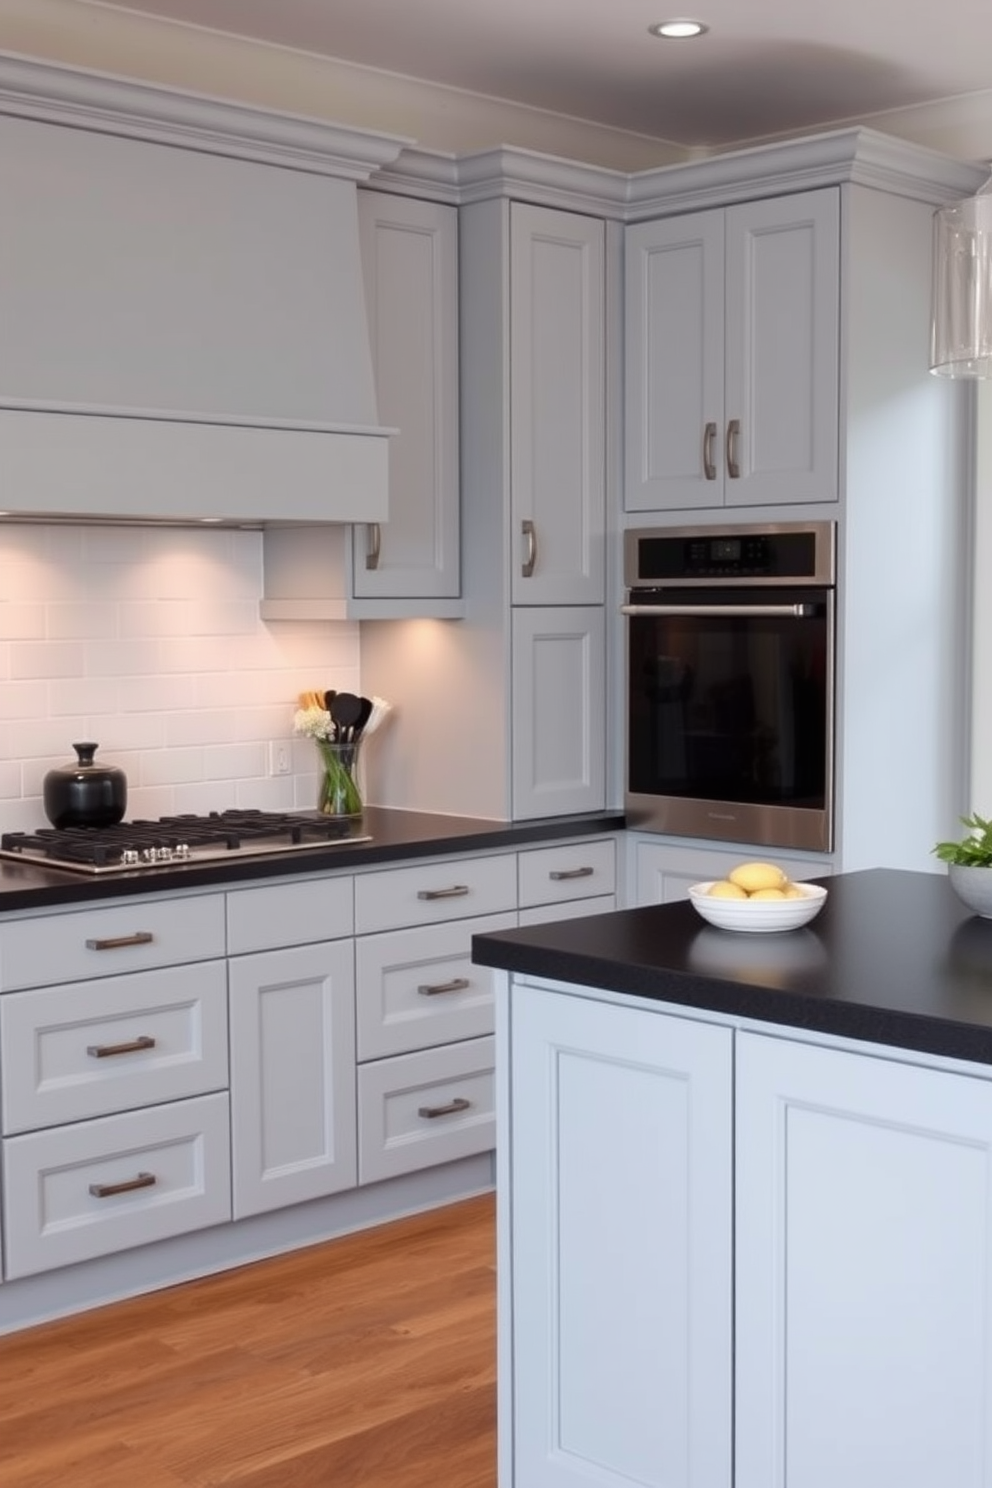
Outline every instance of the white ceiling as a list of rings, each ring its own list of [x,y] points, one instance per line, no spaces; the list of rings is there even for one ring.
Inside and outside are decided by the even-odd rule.
[[[299,49],[581,118],[689,147],[716,148],[855,121],[992,89],[992,0],[943,0],[933,9],[907,0],[670,0],[578,0],[334,0],[132,0],[118,7],[107,0],[79,0]],[[647,34],[650,23],[686,13],[709,23],[709,33],[697,41],[661,42]]]

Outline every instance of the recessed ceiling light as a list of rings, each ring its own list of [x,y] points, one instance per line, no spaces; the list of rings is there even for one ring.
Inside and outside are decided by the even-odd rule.
[[[677,18],[651,25],[648,29],[650,33],[658,37],[668,39],[680,39],[694,37],[701,35],[708,31],[708,26],[700,21],[686,18]]]

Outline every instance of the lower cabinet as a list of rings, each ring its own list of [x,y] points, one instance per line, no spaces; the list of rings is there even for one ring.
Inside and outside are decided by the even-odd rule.
[[[628,877],[631,887],[630,904],[637,905],[674,902],[688,897],[688,889],[692,884],[723,878],[736,864],[754,859],[773,862],[781,867],[792,879],[800,881],[823,877],[833,871],[830,861],[818,856],[800,857],[772,848],[737,847],[729,850],[698,848],[688,845],[659,841],[656,835],[629,833],[628,837],[629,867]]]
[[[229,968],[233,1214],[239,1218],[352,1188],[357,1180],[355,1097],[355,1013],[353,951],[350,939],[232,957]]]
[[[501,1140],[510,1201],[501,1212],[502,1307],[511,1327],[500,1360],[502,1488],[615,1488],[620,1483],[646,1488],[931,1488],[991,1488],[988,1358],[992,1357],[992,1082],[968,1066],[935,1069],[879,1053],[810,1044],[773,1032],[752,1031],[514,982],[505,1037],[510,1070]]]

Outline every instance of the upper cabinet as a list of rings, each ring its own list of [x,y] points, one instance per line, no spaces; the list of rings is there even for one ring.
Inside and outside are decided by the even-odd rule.
[[[458,223],[456,206],[372,190],[359,191],[359,227],[374,375],[380,420],[396,430],[389,444],[389,522],[357,526],[354,532],[352,594],[356,601],[454,599],[460,594],[458,383]],[[424,613],[424,606],[414,606],[410,613]]]
[[[512,603],[516,604],[600,604],[604,600],[606,499],[605,474],[605,222],[591,217],[515,202],[510,215],[510,338],[512,366],[510,385]]]
[[[633,224],[626,233],[626,509],[659,511],[837,501],[839,473],[840,203],[838,188],[827,188]]]

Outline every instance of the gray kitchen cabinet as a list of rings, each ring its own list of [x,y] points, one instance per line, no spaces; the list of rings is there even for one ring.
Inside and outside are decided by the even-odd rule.
[[[510,467],[511,587],[514,605],[602,604],[605,590],[605,441],[606,229],[603,220],[514,201],[509,213]]]
[[[630,906],[672,902],[688,898],[688,888],[693,884],[723,878],[738,864],[758,858],[774,862],[795,881],[804,881],[830,874],[834,867],[832,860],[824,855],[801,857],[770,849],[751,850],[747,846],[727,849],[705,848],[686,842],[659,839],[656,834],[631,832],[627,834],[629,901]]]
[[[626,459],[625,504],[627,511],[677,510],[837,501],[839,493],[840,191],[831,187],[630,225],[626,232]]]
[[[458,376],[458,213],[451,205],[365,189],[359,192],[359,221],[365,289],[379,417],[383,424],[396,429],[389,444],[390,513],[388,522],[358,526],[353,530],[351,596],[371,604],[350,606],[355,618],[382,613],[373,602],[457,599],[460,594]],[[428,605],[411,604],[409,614],[433,613]]]

